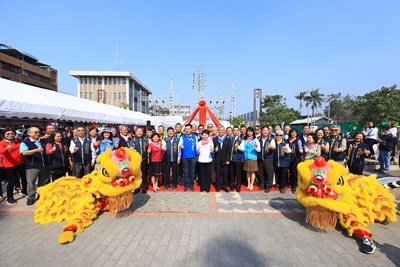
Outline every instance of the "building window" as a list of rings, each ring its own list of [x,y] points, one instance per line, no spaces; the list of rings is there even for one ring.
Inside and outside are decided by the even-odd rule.
[[[102,78],[99,77],[98,80],[98,84],[101,85],[102,83]]]
[[[87,77],[85,77],[84,80],[84,84],[87,84]]]
[[[116,84],[117,82],[117,80],[114,76],[113,80],[113,84]]]
[[[122,99],[126,99],[126,93],[123,93],[122,95]]]
[[[124,78],[126,77],[122,78],[122,83],[125,84],[126,84],[126,78]]]
[[[113,98],[116,99],[117,99],[117,93],[115,91],[113,94]]]
[[[108,77],[104,78],[104,84],[107,85],[108,83],[108,78],[106,78]]]
[[[80,98],[83,98],[84,96],[83,92],[80,92]]]
[[[93,93],[91,92],[89,92],[89,99],[92,100],[93,100]]]
[[[87,99],[87,92],[84,92],[84,99]]]

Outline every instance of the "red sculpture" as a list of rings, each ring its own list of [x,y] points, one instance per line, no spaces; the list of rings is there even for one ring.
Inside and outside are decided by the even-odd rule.
[[[199,101],[199,105],[196,109],[188,118],[184,124],[184,126],[187,124],[191,123],[194,119],[196,116],[198,112],[199,114],[199,124],[206,125],[206,114],[207,112],[211,119],[217,127],[221,125],[220,121],[218,120],[212,112],[206,105],[206,101],[202,99],[202,100]]]

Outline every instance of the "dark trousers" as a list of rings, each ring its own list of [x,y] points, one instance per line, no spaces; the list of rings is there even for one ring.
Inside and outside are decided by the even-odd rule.
[[[175,189],[177,185],[178,167],[178,165],[176,161],[174,162],[166,162],[165,165],[165,181],[164,183],[165,187],[170,187],[171,185],[171,179],[172,181],[172,185]],[[172,179],[170,174],[171,173],[172,170]]]
[[[285,187],[288,175],[288,168],[286,167],[275,167],[276,181],[279,185],[279,189],[284,189]]]
[[[348,166],[349,170],[350,173],[358,175],[362,175],[364,167],[365,166]]]
[[[66,167],[60,167],[62,168],[58,168],[50,169],[51,180],[54,181],[66,175],[67,169]]]
[[[241,162],[237,162],[231,161],[229,165],[229,176],[228,174],[229,180],[229,186],[231,189],[235,188],[235,184],[237,189],[241,190],[240,189],[242,182],[242,175],[243,163]]]
[[[200,163],[199,161],[199,174],[200,190],[204,190],[208,191],[210,190],[211,178],[211,163]]]
[[[291,189],[296,189],[298,184],[298,175],[297,166],[299,162],[299,159],[295,159],[291,161],[289,167],[289,175]]]
[[[19,179],[20,176],[21,178],[22,188],[21,192],[26,195],[27,195],[27,183],[25,166],[24,164],[20,164],[20,165],[9,168],[5,168],[5,174],[8,179],[7,190],[7,197],[9,198],[13,198],[13,194],[14,188],[20,184]]]
[[[259,178],[259,186],[262,187],[270,188],[272,187],[274,172],[273,158],[263,159],[258,159],[258,166],[259,172],[258,170]]]
[[[216,163],[215,161],[216,182],[216,186],[217,190],[221,188],[227,188],[228,182],[228,168],[229,166],[224,163],[226,162],[220,163]]]
[[[178,170],[177,183],[182,186],[183,184],[183,180],[182,182],[183,176],[183,164],[181,161],[179,165],[178,163]]]
[[[90,162],[87,164],[74,164],[74,176],[78,178],[82,178],[83,176],[89,174],[90,172],[90,168],[91,164]]]
[[[148,163],[146,158],[144,161],[143,159],[141,163],[142,181],[142,192],[147,192],[148,184]]]
[[[367,138],[364,142],[367,144],[371,153],[370,155],[373,156],[375,155],[375,153],[373,149],[373,145],[377,143],[377,141],[376,140]]]
[[[184,172],[185,185],[185,189],[189,188],[193,190],[194,187],[195,171],[196,162],[196,158],[183,158],[182,160]]]

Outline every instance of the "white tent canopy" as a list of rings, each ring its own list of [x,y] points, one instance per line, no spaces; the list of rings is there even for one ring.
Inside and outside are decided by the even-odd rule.
[[[154,120],[150,115],[145,114],[87,100],[69,95],[48,90],[20,83],[15,82],[0,78],[0,116],[8,118],[21,118],[59,120],[65,121],[84,122],[110,123],[117,124],[128,124],[145,125],[148,120],[154,125],[158,123],[158,120]]]

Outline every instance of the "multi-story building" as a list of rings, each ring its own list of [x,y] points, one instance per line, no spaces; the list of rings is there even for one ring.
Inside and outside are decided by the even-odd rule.
[[[42,63],[35,57],[26,53],[21,52],[9,46],[0,43],[0,78],[8,79],[13,81],[47,89],[57,91],[58,87],[57,70],[46,64]]]
[[[193,110],[192,106],[188,105],[173,104],[171,105],[161,103],[161,104],[153,102],[151,99],[150,108],[150,113],[155,116],[163,116],[161,115],[168,116],[182,116],[185,121],[190,115],[193,111]]]
[[[70,75],[78,79],[78,97],[118,107],[145,113],[149,114],[149,106],[148,102],[149,96],[152,93],[150,89],[146,87],[143,83],[129,72],[111,71],[70,71]]]

